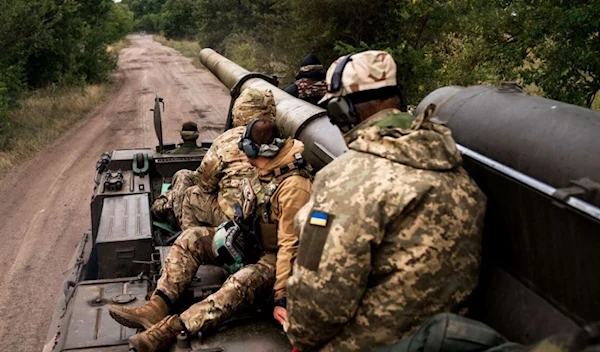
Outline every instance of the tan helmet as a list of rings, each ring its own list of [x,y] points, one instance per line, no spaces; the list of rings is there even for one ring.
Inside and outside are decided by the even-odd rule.
[[[236,100],[232,109],[233,127],[245,126],[252,120],[260,118],[265,118],[274,120],[276,115],[276,107],[273,94],[270,89],[247,88],[240,95]]]
[[[338,91],[332,92],[332,84],[334,73],[338,64],[342,62],[343,56],[336,60],[329,68],[327,72],[326,79],[328,86],[328,92],[319,103],[320,104],[333,98],[344,96],[361,91],[373,90],[385,87],[397,85],[396,74],[397,70],[396,65],[391,55],[383,51],[367,51],[352,55],[343,69],[341,77],[341,87]]]

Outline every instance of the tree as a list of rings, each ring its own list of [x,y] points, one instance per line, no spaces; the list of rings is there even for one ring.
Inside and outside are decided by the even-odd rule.
[[[600,46],[600,2],[585,0],[568,1],[556,0],[482,1],[481,7],[489,10],[487,16],[471,17],[481,30],[479,36],[482,40],[476,45],[480,62],[484,61],[494,68],[498,76],[504,79],[522,79],[525,84],[535,84],[550,98],[585,106],[591,106],[594,96],[600,88],[600,57],[598,53]]]
[[[167,38],[193,38],[197,36],[199,24],[197,18],[199,17],[200,3],[196,0],[167,0],[162,9],[161,24],[161,28]]]

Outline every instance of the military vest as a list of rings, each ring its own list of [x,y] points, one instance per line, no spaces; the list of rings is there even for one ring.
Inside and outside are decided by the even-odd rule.
[[[307,78],[303,78],[296,81],[295,84],[298,89],[298,98],[309,102],[315,104],[327,93],[327,85],[325,80],[315,81]]]
[[[253,208],[250,213],[256,221],[255,226],[256,230],[260,230],[260,239],[264,250],[273,252],[278,250],[277,237],[277,225],[272,222],[271,215],[271,199],[279,186],[286,178],[297,175],[310,179],[312,179],[311,168],[304,160],[299,152],[297,153],[295,161],[275,170],[269,175],[261,177],[257,177],[248,181],[255,197],[253,204]]]

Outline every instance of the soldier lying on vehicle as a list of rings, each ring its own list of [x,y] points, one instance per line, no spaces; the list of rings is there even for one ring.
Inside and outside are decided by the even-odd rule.
[[[110,308],[110,315],[124,326],[148,329],[130,338],[130,343],[139,352],[153,352],[169,346],[181,330],[193,334],[212,328],[225,321],[241,308],[254,302],[257,298],[274,295],[275,303],[274,316],[281,324],[286,320],[285,301],[285,284],[296,256],[297,240],[293,232],[293,220],[297,212],[309,199],[311,185],[310,174],[304,169],[305,164],[301,156],[305,146],[298,140],[282,139],[273,119],[259,119],[250,123],[238,141],[238,147],[256,168],[256,177],[241,179],[242,200],[233,204],[227,204],[224,213],[233,212],[235,221],[228,221],[217,227],[191,227],[186,229],[176,241],[168,255],[155,291],[149,302],[138,308],[126,308],[115,305]],[[231,275],[216,293],[193,305],[180,315],[169,315],[170,309],[190,282],[201,264],[223,265]],[[257,237],[253,229],[260,229]]]

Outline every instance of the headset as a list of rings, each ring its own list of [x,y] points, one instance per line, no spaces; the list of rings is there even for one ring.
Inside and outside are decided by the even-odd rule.
[[[257,159],[259,152],[259,148],[251,139],[251,132],[254,125],[258,119],[255,119],[250,122],[247,127],[243,136],[240,140],[238,144],[239,149],[244,152],[249,159]]]
[[[342,97],[337,97],[333,98],[328,102],[327,109],[327,113],[332,124],[337,125],[345,133],[360,122],[360,120],[353,103],[348,97],[344,96]],[[334,93],[339,91],[343,88],[342,81],[342,77],[345,66],[352,60],[351,58],[352,54],[344,56],[333,72],[331,84],[329,88],[329,93]]]

